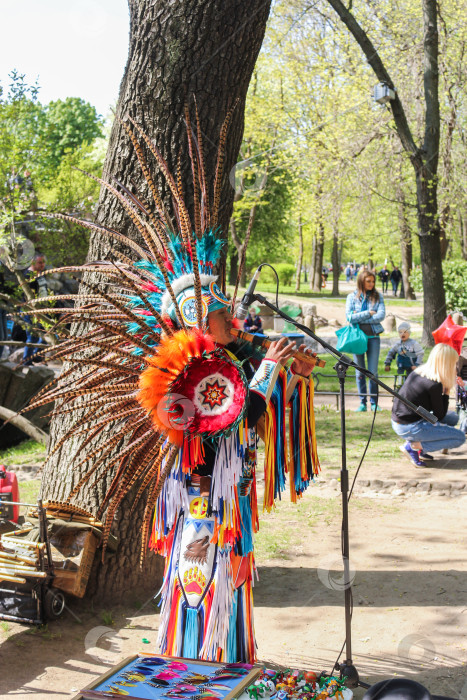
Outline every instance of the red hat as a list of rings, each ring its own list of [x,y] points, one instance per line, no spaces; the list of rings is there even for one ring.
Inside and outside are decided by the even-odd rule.
[[[460,355],[465,335],[467,331],[467,327],[462,326],[455,324],[450,314],[448,315],[444,322],[432,334],[436,344],[443,343],[452,346],[457,352]]]

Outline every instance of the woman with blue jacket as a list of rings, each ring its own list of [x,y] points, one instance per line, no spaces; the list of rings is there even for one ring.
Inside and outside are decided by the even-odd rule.
[[[380,322],[385,318],[385,306],[383,296],[375,289],[375,276],[373,272],[364,269],[357,277],[357,290],[347,296],[346,305],[346,316],[349,323],[357,325],[368,337],[368,345],[366,353],[367,359],[367,366],[365,362],[365,354],[354,355],[354,362],[363,367],[367,367],[373,374],[377,374],[380,349],[380,340],[379,336],[384,330]],[[356,375],[357,387],[360,398],[360,405],[357,411],[367,411],[367,389],[365,376],[357,371]],[[371,410],[376,410],[378,386],[374,381],[370,380],[369,385]]]

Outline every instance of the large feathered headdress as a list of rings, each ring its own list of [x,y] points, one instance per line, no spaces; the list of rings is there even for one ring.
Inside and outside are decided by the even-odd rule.
[[[55,416],[79,412],[79,418],[48,454],[48,460],[69,441],[80,435],[82,442],[73,457],[73,466],[85,473],[72,490],[70,499],[92,478],[98,480],[116,468],[112,484],[100,508],[99,516],[107,507],[104,541],[108,538],[115,511],[129,490],[138,485],[135,502],[151,486],[144,515],[143,548],[144,552],[155,502],[183,444],[184,472],[203,461],[202,437],[228,435],[243,417],[247,387],[241,367],[206,333],[208,313],[230,304],[213,273],[223,246],[217,227],[226,135],[232,112],[228,113],[221,130],[213,192],[208,192],[200,126],[196,111],[196,137],[186,108],[187,138],[193,178],[193,222],[184,201],[180,179],[175,179],[157,147],[131,118],[123,125],[133,145],[154,204],[150,207],[121,184],[94,178],[118,199],[142,238],[140,244],[108,227],[64,215],[56,215],[80,224],[99,235],[124,243],[134,253],[135,261],[114,248],[110,259],[61,270],[84,273],[75,307],[64,315],[63,308],[50,310],[62,315],[56,330],[73,321],[73,328],[86,328],[65,338],[47,356],[67,362],[67,367],[53,387],[48,387],[35,397],[27,410],[55,401]],[[154,159],[168,184],[172,196],[175,225],[170,218],[153,179],[146,155]],[[94,440],[112,424],[112,435],[93,450]],[[125,437],[125,446],[115,455],[115,447]],[[31,302],[26,313],[35,305]]]

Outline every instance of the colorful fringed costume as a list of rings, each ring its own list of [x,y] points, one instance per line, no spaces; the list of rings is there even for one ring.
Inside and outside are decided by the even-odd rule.
[[[105,514],[104,545],[107,540],[116,510],[129,491],[137,487],[135,501],[148,492],[142,531],[144,549],[148,544],[167,559],[161,593],[160,652],[176,656],[231,661],[255,660],[252,587],[254,574],[253,535],[258,529],[258,510],[256,490],[257,432],[262,432],[265,442],[265,507],[268,511],[285,488],[285,473],[289,473],[291,500],[297,500],[319,469],[314,431],[312,383],[269,359],[250,364],[246,346],[217,344],[209,332],[209,314],[230,304],[213,273],[223,244],[216,229],[225,137],[229,115],[223,127],[211,204],[203,163],[200,124],[194,138],[186,111],[188,146],[193,168],[194,227],[177,183],[156,147],[136,125],[124,125],[134,145],[155,204],[155,213],[118,182],[116,187],[100,182],[115,193],[137,228],[144,243],[136,243],[107,228],[82,221],[89,229],[126,241],[135,259],[112,250],[118,261],[88,263],[79,269],[99,275],[108,283],[105,291],[85,275],[78,305],[64,319],[90,323],[90,330],[65,340],[49,354],[72,363],[53,387],[34,399],[30,408],[58,400],[60,413],[86,408],[86,412],[53,449],[52,453],[84,431],[86,424],[92,427],[75,456],[75,467],[88,467],[71,492],[71,499],[86,481],[116,467],[114,478],[98,515]],[[173,195],[176,227],[167,218],[165,208],[154,185],[143,150],[135,137],[137,131],[165,176]],[[116,433],[94,450],[92,440],[111,423]],[[127,441],[117,455],[113,450],[123,436]]]

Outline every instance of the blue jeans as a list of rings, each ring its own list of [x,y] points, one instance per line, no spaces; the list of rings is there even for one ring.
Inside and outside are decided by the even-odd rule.
[[[23,364],[26,366],[31,366],[34,360],[34,356],[42,349],[35,347],[25,347],[23,353]],[[43,338],[36,335],[29,326],[26,331],[27,336],[26,343],[34,343],[45,344],[45,340]],[[29,316],[25,315],[24,319],[27,323],[32,325],[32,320]],[[37,327],[42,329],[42,327],[39,323]]]
[[[2,308],[0,308],[0,340],[5,342],[8,338],[6,319],[6,311]],[[1,358],[4,350],[4,346],[0,344],[0,358]]]
[[[364,354],[354,355],[354,361],[363,368],[368,368],[373,374],[377,375],[379,355],[380,353],[380,336],[368,337],[368,343],[367,352]],[[367,392],[366,377],[358,371],[356,371],[356,376],[357,388],[360,398],[361,403],[366,405],[367,401]],[[376,404],[378,390],[378,386],[373,380],[369,380],[369,385],[370,397],[370,401],[372,405]],[[365,364],[365,354],[367,358],[367,364]]]
[[[454,412],[448,412],[444,418],[433,426],[427,421],[422,420],[409,424],[402,424],[392,421],[392,426],[397,435],[411,442],[420,442],[422,446],[422,450],[428,452],[458,447],[465,443],[465,435],[463,431],[454,427],[458,421],[458,415]]]

